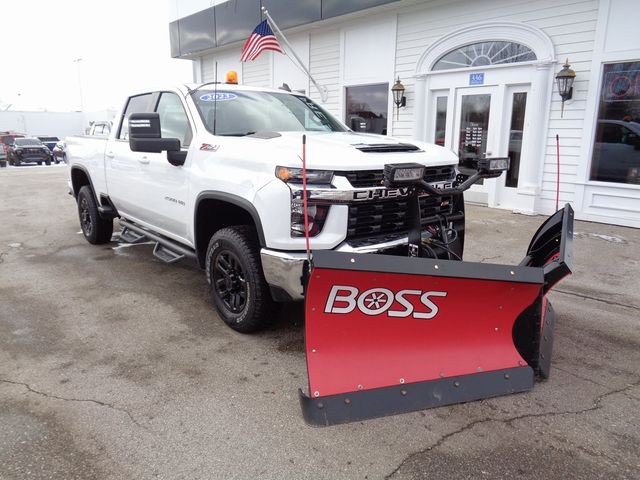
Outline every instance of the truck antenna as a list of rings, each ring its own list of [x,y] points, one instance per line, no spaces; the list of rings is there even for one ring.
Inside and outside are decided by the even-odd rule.
[[[218,75],[218,65],[216,60],[215,65],[215,71],[214,76],[215,74],[214,93],[214,104],[213,125],[213,134],[216,135],[216,127],[217,105],[217,97]]]
[[[307,181],[306,158],[306,136],[304,133],[302,136],[302,169],[303,191],[303,200],[304,220],[305,238],[306,248],[308,267],[310,270],[311,260],[309,232],[308,203],[307,194]]]

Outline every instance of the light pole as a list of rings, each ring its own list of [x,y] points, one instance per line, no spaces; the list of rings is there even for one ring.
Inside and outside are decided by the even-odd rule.
[[[77,64],[78,80],[79,91],[80,99],[80,111],[84,111],[83,104],[82,84],[81,75],[81,67],[80,62],[84,59],[80,58],[76,59],[72,61]]]

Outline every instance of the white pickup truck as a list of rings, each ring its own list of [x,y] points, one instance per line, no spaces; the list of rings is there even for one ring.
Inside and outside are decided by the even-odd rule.
[[[458,159],[452,152],[435,145],[376,135],[355,133],[304,95],[281,90],[246,87],[232,84],[207,84],[144,92],[129,97],[115,121],[108,138],[68,137],[67,142],[70,193],[76,198],[82,230],[89,243],[99,244],[111,241],[114,218],[118,218],[125,241],[151,240],[157,242],[154,255],[167,262],[193,257],[206,272],[214,304],[221,318],[231,327],[242,332],[254,331],[268,324],[274,302],[303,299],[303,268],[306,257],[302,187],[302,136],[306,134],[307,189],[310,245],[312,250],[331,249],[342,251],[407,255],[407,188],[386,188],[383,184],[384,165],[411,162],[426,165],[423,179],[437,188],[449,188],[456,180]],[[461,193],[431,194],[420,197],[420,211],[425,231],[450,240],[430,249],[438,258],[461,256],[464,237],[464,208]]]

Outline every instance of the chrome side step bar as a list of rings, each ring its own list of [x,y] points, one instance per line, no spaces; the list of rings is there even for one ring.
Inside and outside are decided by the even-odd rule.
[[[193,250],[179,244],[172,240],[150,231],[121,218],[119,222],[123,228],[120,237],[125,241],[129,243],[139,243],[148,239],[156,242],[153,252],[155,257],[167,263],[173,263],[186,258],[196,260],[197,256]]]

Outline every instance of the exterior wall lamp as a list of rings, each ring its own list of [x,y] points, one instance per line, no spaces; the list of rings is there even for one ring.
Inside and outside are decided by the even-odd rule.
[[[398,115],[399,117],[399,107],[406,107],[406,97],[404,96],[405,88],[401,82],[399,76],[391,89],[393,95],[393,99],[395,104],[397,108]]]
[[[562,119],[564,108],[564,102],[572,98],[573,89],[573,85],[576,75],[575,71],[571,68],[567,57],[567,59],[561,70],[556,74],[556,78],[558,89],[559,94],[562,98],[561,115]]]

